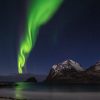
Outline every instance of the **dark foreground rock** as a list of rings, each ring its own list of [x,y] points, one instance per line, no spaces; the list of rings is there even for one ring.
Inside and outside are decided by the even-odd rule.
[[[33,77],[28,78],[25,82],[28,82],[37,83],[37,80]]]

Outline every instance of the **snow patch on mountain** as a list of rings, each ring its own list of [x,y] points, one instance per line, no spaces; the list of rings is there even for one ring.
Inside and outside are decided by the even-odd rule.
[[[77,71],[84,71],[84,70],[79,63],[76,62],[72,60],[67,60],[63,62],[62,63],[53,65],[53,67],[52,67],[56,73],[57,72],[60,71],[64,69],[70,69],[68,70],[73,69]]]
[[[94,65],[95,72],[96,71],[100,71],[100,61],[98,62]]]

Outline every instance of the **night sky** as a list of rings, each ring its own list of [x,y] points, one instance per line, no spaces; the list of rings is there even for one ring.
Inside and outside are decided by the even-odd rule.
[[[78,62],[85,68],[87,68],[94,64],[98,61],[100,60],[100,5],[99,0],[65,0],[61,7],[60,8],[55,15],[48,23],[41,27],[36,44],[29,56],[27,63],[27,72],[37,74],[47,74],[52,66],[54,64],[59,63],[67,59],[72,59]],[[23,33],[25,24],[26,23],[25,16],[26,18],[27,2],[30,0],[0,0],[0,74],[16,74],[17,72],[17,56],[19,45],[20,38]]]

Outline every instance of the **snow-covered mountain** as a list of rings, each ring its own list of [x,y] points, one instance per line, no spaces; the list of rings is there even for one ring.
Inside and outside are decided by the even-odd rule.
[[[67,60],[63,62],[58,64],[53,65],[53,67],[52,67],[48,76],[46,80],[45,81],[46,83],[53,84],[57,84],[55,83],[59,84],[63,84],[61,83],[68,84],[100,84],[100,62],[97,62],[97,63],[86,70],[84,70],[80,64],[72,60]]]
[[[80,71],[84,71],[84,70],[80,64],[72,60],[67,60],[63,62],[62,63],[53,65],[52,69],[56,72],[59,72],[63,70],[67,70]]]
[[[87,71],[92,71],[96,72],[100,71],[100,61],[98,62],[94,65],[87,69]]]
[[[58,64],[53,65],[47,78],[47,82],[48,80],[49,82],[53,80],[57,80],[61,79],[59,80],[63,79],[67,80],[68,79],[76,79],[77,76],[80,80],[81,78],[81,77],[85,72],[85,71],[81,65],[77,62],[72,60],[67,60],[63,62]],[[80,74],[81,73],[83,74]]]

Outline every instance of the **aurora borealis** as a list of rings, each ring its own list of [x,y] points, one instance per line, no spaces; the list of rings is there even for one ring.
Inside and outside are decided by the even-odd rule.
[[[85,68],[87,68],[95,63],[100,60],[100,7],[99,3],[100,4],[98,0],[63,0],[63,2],[58,10],[53,14],[52,18],[50,18],[46,24],[41,25],[37,31],[38,36],[37,37],[36,42],[28,57],[26,64],[27,68],[27,73],[30,73],[43,75],[47,75],[50,70],[49,69],[53,66],[51,65],[56,64],[65,60],[69,58],[78,62]],[[35,5],[29,0],[0,0],[0,74],[6,75],[11,74],[18,74],[18,56],[21,44],[21,41],[23,41],[25,37],[27,29],[27,25],[31,7],[30,4]]]
[[[36,42],[39,29],[42,25],[46,24],[54,14],[60,6],[61,5],[63,0],[48,0],[50,1],[46,0],[29,0],[31,1],[28,7],[29,7],[28,10],[26,22],[27,23],[26,27],[25,32],[23,35],[22,40],[21,39],[19,48],[18,57],[18,70],[19,74],[22,74],[23,70],[23,66],[24,67],[29,54],[32,49],[35,45]]]

